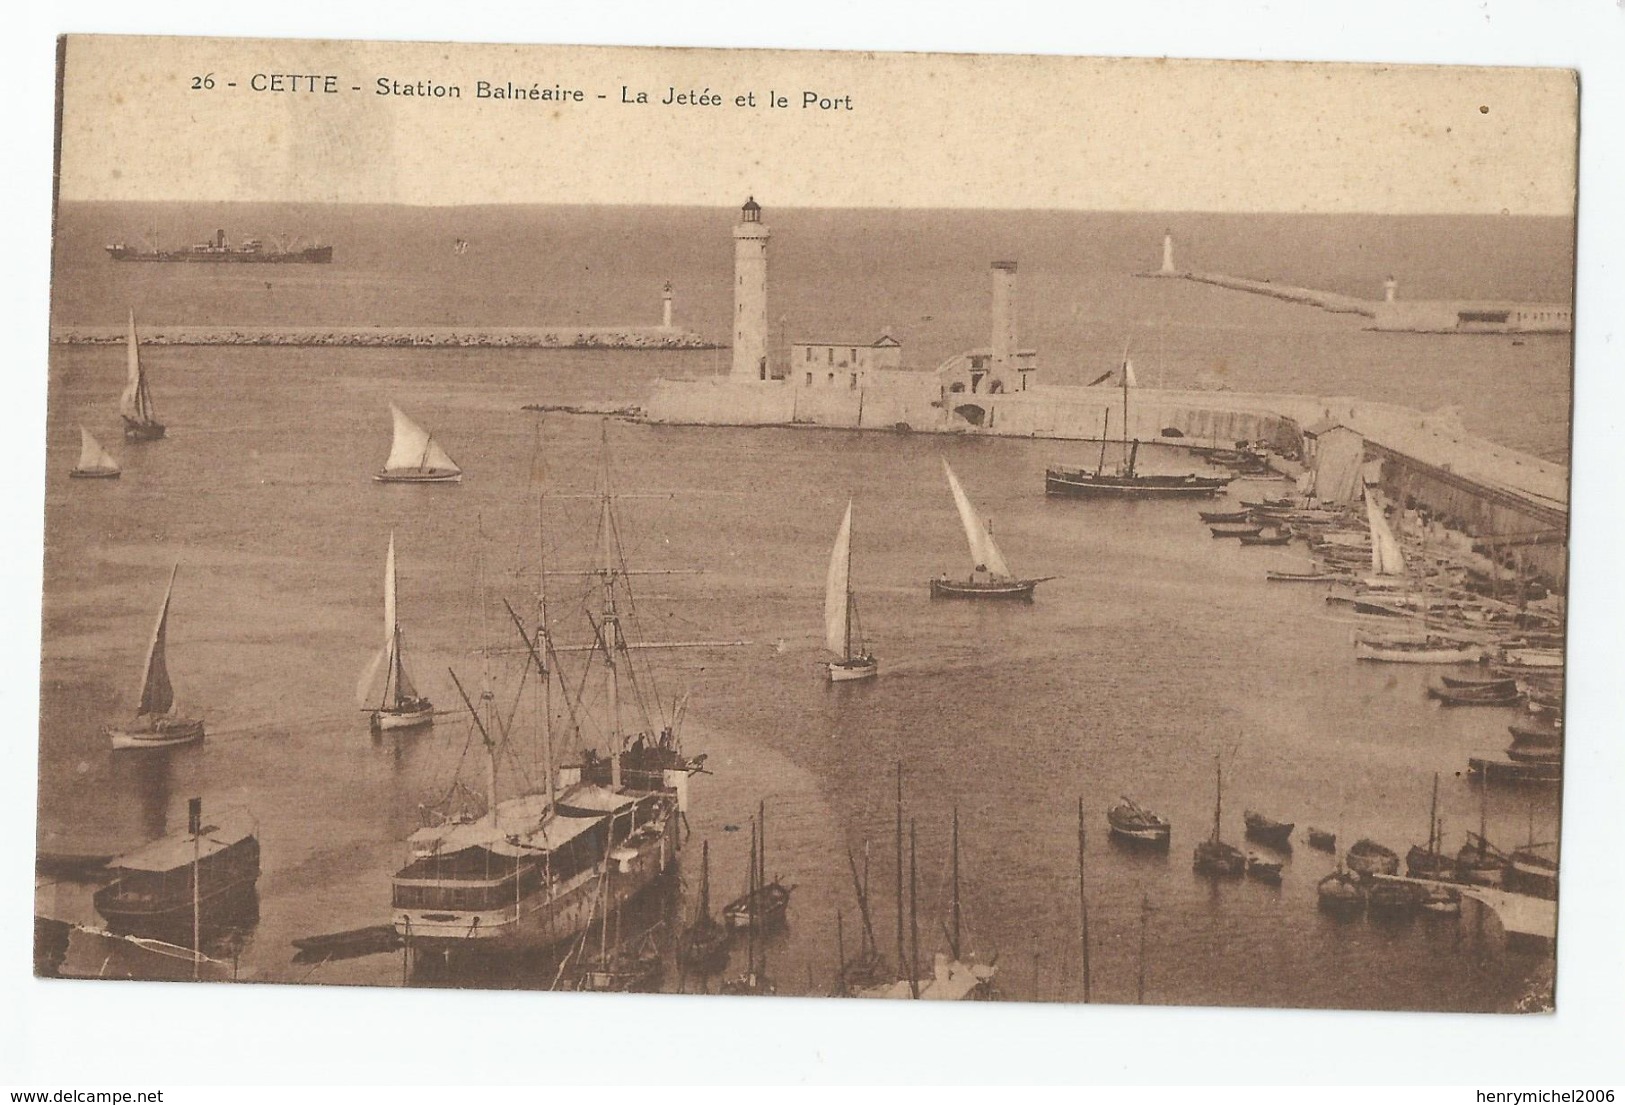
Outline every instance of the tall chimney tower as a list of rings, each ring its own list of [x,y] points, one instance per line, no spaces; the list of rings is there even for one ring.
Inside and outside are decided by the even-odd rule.
[[[1165,232],[1162,257],[1161,272],[1167,274],[1175,273],[1173,250],[1173,242],[1171,232]]]
[[[671,329],[673,325],[673,308],[672,304],[673,294],[672,284],[668,279],[663,286],[662,313],[662,328]]]
[[[1015,317],[1015,283],[1017,263],[1013,261],[995,261],[991,267],[993,281],[992,298],[991,376],[1009,386],[1013,382],[1017,349]]]
[[[761,381],[768,380],[767,250],[771,232],[761,221],[761,208],[751,196],[741,209],[741,220],[734,228],[736,277],[731,379]]]

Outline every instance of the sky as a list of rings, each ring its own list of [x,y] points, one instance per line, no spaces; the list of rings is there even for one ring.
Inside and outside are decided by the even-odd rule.
[[[436,204],[533,203],[733,205],[741,193],[770,197],[774,206],[949,207],[1208,211],[1573,214],[1578,90],[1573,72],[1560,69],[1106,59],[1049,56],[682,49],[80,36],[66,42],[60,192],[64,200],[280,201]],[[480,83],[529,95],[480,97]],[[407,95],[438,86],[461,95]]]

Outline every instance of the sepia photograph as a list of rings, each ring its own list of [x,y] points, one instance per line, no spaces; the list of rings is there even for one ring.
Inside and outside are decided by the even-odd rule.
[[[955,53],[623,47],[70,33],[57,39],[34,856],[33,975],[78,1002],[152,982],[238,984],[243,1009],[290,987],[418,991],[429,1012],[483,991],[550,992],[549,1016],[616,1016],[601,994],[981,1003],[987,1033],[1008,1005],[1206,1007],[1550,1018],[1564,1010],[1558,909],[1573,823],[1564,816],[1581,82],[1574,68]],[[660,1021],[682,1013],[664,997],[624,1007]]]

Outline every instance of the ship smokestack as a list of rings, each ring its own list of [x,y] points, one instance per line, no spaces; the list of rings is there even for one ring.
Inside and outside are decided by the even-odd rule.
[[[1171,232],[1165,232],[1162,257],[1161,272],[1172,275],[1175,271],[1173,252],[1173,243]]]
[[[992,300],[991,371],[994,378],[1007,381],[1011,378],[1017,347],[1015,320],[1015,283],[1017,263],[1013,261],[995,261],[991,265],[993,279]]]

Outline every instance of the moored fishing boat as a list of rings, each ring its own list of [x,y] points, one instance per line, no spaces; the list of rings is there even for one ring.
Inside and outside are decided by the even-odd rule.
[[[358,686],[358,696],[364,700],[378,669],[382,667],[385,673],[382,691],[376,705],[370,708],[369,725],[373,732],[414,729],[433,724],[433,706],[429,699],[418,694],[405,667],[403,637],[397,613],[397,589],[395,543],[391,533],[386,559],[384,609],[385,643],[364,673]]]
[[[825,606],[825,642],[828,649],[840,657],[826,664],[827,678],[832,682],[854,681],[872,678],[878,673],[878,664],[874,655],[864,645],[861,632],[857,627],[857,607],[851,585],[852,505],[850,499],[832,551],[826,579]]]
[[[166,426],[157,420],[146,375],[141,361],[138,341],[132,309],[129,314],[126,344],[127,380],[120,402],[120,412],[124,425],[124,436],[128,442],[136,443],[157,440],[165,436]]]
[[[1367,889],[1367,909],[1374,916],[1401,919],[1412,915],[1422,906],[1424,894],[1423,887],[1413,883],[1396,880],[1385,876],[1378,876]]]
[[[1247,810],[1244,814],[1245,837],[1279,849],[1288,851],[1291,847],[1291,835],[1295,827],[1294,823],[1281,822],[1251,810]]]
[[[1250,878],[1273,885],[1280,885],[1283,880],[1283,863],[1275,860],[1267,860],[1255,853],[1248,853],[1246,857],[1246,874]]]
[[[1311,827],[1306,830],[1307,841],[1310,847],[1323,852],[1335,853],[1336,847],[1336,833]]]
[[[1209,839],[1199,842],[1194,851],[1193,868],[1200,874],[1212,877],[1241,877],[1245,871],[1246,857],[1239,849],[1221,840],[1222,794],[1222,770],[1216,758],[1216,798],[1213,830]]]
[[[389,404],[393,420],[393,434],[391,450],[383,469],[372,477],[376,482],[422,483],[460,482],[463,472],[431,435],[394,405]]]
[[[1261,533],[1252,535],[1242,534],[1239,539],[1241,545],[1259,547],[1282,547],[1288,545],[1296,535],[1290,527],[1282,527],[1271,533]]]
[[[717,920],[710,908],[709,860],[709,841],[702,842],[701,873],[700,888],[693,921],[684,931],[679,940],[677,950],[679,962],[685,970],[701,974],[720,972],[726,964],[729,939],[727,928]]]
[[[1510,681],[1503,683],[1487,683],[1476,686],[1452,687],[1427,687],[1427,693],[1429,697],[1437,700],[1446,707],[1465,706],[1512,706],[1518,704],[1522,696],[1515,684]]]
[[[1156,847],[1168,847],[1171,837],[1171,824],[1168,819],[1141,806],[1131,798],[1123,795],[1118,803],[1108,808],[1107,817],[1110,831],[1116,838]]]
[[[1047,496],[1085,498],[1211,498],[1217,496],[1232,482],[1234,477],[1204,477],[1193,474],[1171,475],[1141,474],[1136,465],[1140,442],[1137,438],[1131,443],[1128,436],[1130,390],[1133,385],[1133,371],[1125,351],[1120,372],[1122,392],[1122,462],[1115,472],[1107,472],[1105,465],[1106,444],[1110,436],[1110,410],[1106,410],[1101,442],[1100,458],[1094,470],[1053,467],[1046,469],[1045,490]]]
[[[1412,641],[1396,639],[1383,640],[1375,638],[1357,640],[1354,651],[1356,658],[1363,661],[1420,664],[1458,664],[1479,662],[1483,657],[1483,647],[1439,637],[1431,637],[1424,641]]]
[[[1245,509],[1237,511],[1223,512],[1209,512],[1205,511],[1199,512],[1199,517],[1202,522],[1210,524],[1238,524],[1250,522],[1251,516],[1250,511]]]
[[[1557,898],[1558,878],[1558,846],[1556,842],[1542,843],[1530,843],[1512,851],[1505,877],[1505,885],[1509,889],[1553,900]]]
[[[1350,847],[1345,858],[1348,869],[1360,877],[1367,877],[1378,874],[1390,875],[1397,874],[1399,866],[1399,856],[1389,848],[1367,838],[1363,838]]]
[[[963,580],[950,580],[946,573],[930,581],[930,593],[932,598],[1009,599],[1032,601],[1036,585],[1052,577],[1021,579],[1014,577],[993,539],[991,525],[983,525],[953,471],[944,459],[943,466],[971,554],[973,567],[970,576]]]
[[[754,854],[757,866],[754,880],[745,893],[727,904],[722,911],[723,922],[730,928],[739,930],[750,929],[759,934],[763,934],[784,922],[793,887],[785,884],[778,875],[771,882],[766,879],[765,850],[765,802],[759,806],[757,817]]]
[[[1456,858],[1456,867],[1460,881],[1477,885],[1498,887],[1504,883],[1506,871],[1510,861],[1504,853],[1486,840],[1482,833],[1468,832],[1466,841],[1458,851]]]
[[[1319,909],[1340,916],[1347,916],[1362,911],[1365,906],[1365,889],[1357,875],[1340,869],[1321,879],[1317,885],[1317,901]]]
[[[1273,582],[1328,583],[1343,581],[1347,578],[1344,574],[1324,571],[1317,571],[1299,572],[1280,570],[1266,570],[1266,580]]]
[[[81,425],[81,452],[78,461],[69,474],[71,478],[84,479],[109,479],[118,478],[121,474],[121,469],[116,461],[85,428]]]
[[[1242,523],[1238,524],[1213,525],[1209,527],[1212,537],[1217,539],[1255,537],[1261,534],[1263,529],[1262,525]]]
[[[1515,784],[1528,783],[1555,783],[1562,779],[1562,765],[1560,761],[1516,761],[1509,758],[1486,754],[1477,756],[1470,756],[1468,760],[1468,773],[1487,782],[1494,783],[1499,782]]]
[[[105,727],[105,731],[114,749],[159,748],[201,741],[205,734],[205,722],[173,713],[174,696],[167,665],[167,622],[178,563],[172,571],[146,655],[136,716],[133,722]]]

